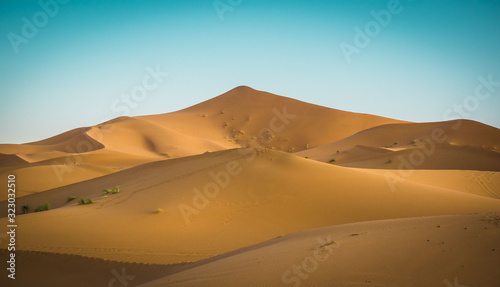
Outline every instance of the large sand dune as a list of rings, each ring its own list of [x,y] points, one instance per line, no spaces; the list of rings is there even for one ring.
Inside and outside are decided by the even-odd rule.
[[[92,127],[76,129],[42,141],[18,145],[0,145],[0,175],[15,174],[17,179],[17,245],[21,265],[34,276],[28,278],[19,271],[21,286],[32,284],[46,272],[54,276],[49,286],[69,286],[71,278],[79,278],[77,286],[104,286],[112,269],[128,268],[138,279],[132,285],[159,286],[346,286],[446,286],[446,280],[454,284],[455,277],[468,286],[497,286],[500,282],[493,266],[498,265],[500,196],[500,130],[477,122],[463,120],[429,123],[413,123],[321,107],[241,86],[210,100],[180,111],[159,115],[118,118]],[[22,214],[21,206],[36,207],[44,203],[50,203],[50,211]],[[316,251],[329,258],[305,263]],[[7,214],[7,201],[0,202],[0,214]],[[0,227],[2,233],[6,232],[7,218],[3,216]],[[103,194],[103,190],[119,187],[119,192]],[[79,204],[79,199],[93,199],[93,204]],[[3,185],[1,196],[6,200],[7,192]],[[0,247],[5,250],[7,241],[0,241]],[[88,270],[69,271],[91,265]],[[59,270],[62,261],[69,265]],[[297,271],[303,263],[307,270]]]
[[[91,127],[76,129],[42,141],[18,145],[6,144],[0,146],[0,173],[4,176],[9,173],[21,171],[24,177],[30,178],[31,185],[20,184],[26,194],[43,191],[100,176],[144,163],[170,158],[182,157],[212,151],[255,145],[286,151],[297,151],[326,144],[343,138],[365,129],[382,124],[397,123],[401,121],[370,115],[351,113],[310,104],[241,86],[215,98],[183,110],[167,114],[137,117],[122,117]],[[52,169],[55,176],[42,178],[36,175]]]

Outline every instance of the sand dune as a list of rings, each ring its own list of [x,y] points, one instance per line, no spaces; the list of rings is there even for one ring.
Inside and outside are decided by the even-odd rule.
[[[408,169],[450,169],[496,171],[500,171],[500,130],[477,122],[464,120],[456,120],[454,121],[418,124],[412,123],[383,125],[362,131],[350,137],[318,147],[295,153],[298,155],[321,161],[344,166],[367,168],[395,169],[399,168]]]
[[[157,286],[330,286],[440,286],[463,284],[467,286],[497,286],[500,280],[494,269],[500,263],[498,253],[500,198],[500,130],[474,121],[462,120],[428,123],[412,123],[375,116],[342,111],[310,104],[242,86],[217,97],[180,111],[158,115],[118,118],[90,127],[78,128],[42,141],[17,145],[0,145],[0,177],[16,174],[17,192],[17,246],[19,257],[20,286],[37,285],[42,277],[52,286],[95,286],[109,284],[111,271],[126,268],[136,279],[132,285]],[[45,203],[52,207],[49,211],[22,214],[21,206],[34,208]],[[7,215],[7,186],[1,186],[0,214]],[[0,235],[6,231],[7,216],[0,219]],[[6,255],[7,242],[0,237],[0,254]],[[93,200],[94,204],[79,204],[80,200]]]
[[[167,114],[137,117],[122,117],[91,127],[76,129],[42,141],[18,145],[0,145],[0,151],[4,158],[10,155],[18,157],[0,161],[0,172],[13,173],[42,161],[45,166],[42,170],[53,168],[59,176],[46,178],[42,178],[35,175],[39,168],[29,174],[23,172],[37,188],[29,189],[27,193],[39,192],[108,174],[110,170],[118,170],[149,162],[170,158],[181,157],[238,147],[261,146],[286,151],[298,151],[311,147],[323,145],[377,125],[402,122],[372,115],[351,113],[310,104],[241,86],[215,98],[183,110]],[[89,172],[85,169],[80,173],[78,179],[73,176],[65,177],[70,173],[68,166],[80,165],[81,163],[102,167]],[[102,163],[99,159],[107,154],[115,159],[112,163]],[[23,159],[26,163],[15,159]]]
[[[499,246],[500,229],[498,223],[487,222],[492,215],[477,214],[471,215],[442,216],[376,221],[328,227],[292,234],[224,255],[220,259],[140,286],[227,286],[234,282],[239,282],[237,286],[486,286],[496,286],[500,279],[497,267],[500,263]],[[462,285],[455,285],[455,280]]]
[[[346,168],[309,160],[282,152],[269,151],[256,155],[249,149],[238,149],[151,163],[89,181],[18,199],[18,204],[36,206],[47,201],[55,210],[18,216],[18,223],[24,227],[19,232],[18,245],[24,250],[66,253],[120,261],[166,264],[197,261],[279,236],[319,227],[371,220],[478,212],[500,211],[500,200],[409,181],[399,184],[397,192],[392,192],[384,176],[357,169]],[[97,204],[81,206],[74,202],[64,203],[71,194],[79,198],[94,198]],[[102,198],[102,189],[120,185],[121,193]],[[228,169],[240,172],[230,177]],[[148,238],[147,247],[142,242],[142,238]],[[154,213],[159,207],[164,211],[159,214]],[[196,197],[197,191],[206,195]]]

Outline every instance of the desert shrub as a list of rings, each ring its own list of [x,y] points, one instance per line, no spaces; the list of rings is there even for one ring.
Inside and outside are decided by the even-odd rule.
[[[111,192],[111,189],[103,189],[103,194],[107,194]]]
[[[95,202],[93,199],[89,198],[81,198],[79,201],[80,206],[81,205],[92,204]]]
[[[67,198],[67,202],[69,202],[77,198],[74,196],[70,196]]]
[[[114,187],[112,190],[112,194],[115,194],[120,192],[120,187],[118,186]]]
[[[43,203],[43,204],[37,207],[34,211],[34,212],[38,212],[50,210],[50,205],[47,203]]]
[[[32,212],[32,210],[30,206],[28,205],[23,205],[21,208],[22,213],[25,214]]]
[[[388,164],[393,162],[393,160],[392,159],[388,159],[388,161],[386,163]]]
[[[335,159],[333,158],[328,162],[335,162]]]

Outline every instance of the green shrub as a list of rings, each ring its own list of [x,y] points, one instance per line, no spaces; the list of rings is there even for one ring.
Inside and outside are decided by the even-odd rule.
[[[388,164],[393,162],[392,158],[391,160],[390,158],[386,163]]]
[[[112,194],[115,194],[120,192],[120,187],[118,186],[114,187],[112,190]]]
[[[335,159],[333,158],[328,162],[335,162]]]
[[[30,206],[28,205],[23,205],[21,208],[22,213],[25,214],[32,212],[32,210]]]
[[[92,204],[95,202],[93,199],[89,198],[81,198],[79,201],[80,206],[81,205]]]
[[[34,211],[34,212],[38,212],[50,210],[50,205],[47,203],[43,203],[43,204],[37,207]]]
[[[103,189],[103,194],[107,194],[111,192],[111,189]]]
[[[74,196],[70,196],[67,198],[67,202],[69,202],[77,198]]]

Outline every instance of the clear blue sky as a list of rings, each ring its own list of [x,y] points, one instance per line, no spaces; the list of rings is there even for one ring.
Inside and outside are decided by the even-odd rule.
[[[218,95],[239,85],[244,85],[312,103],[344,110],[367,113],[417,122],[438,121],[456,116],[445,112],[456,104],[468,103],[467,117],[500,128],[500,86],[491,86],[491,97],[479,100],[475,95],[479,75],[500,82],[500,1],[419,1],[401,0],[398,5],[392,1],[319,1],[229,0],[213,1],[69,1],[65,4],[48,0],[42,0],[46,7],[36,1],[2,0],[0,4],[1,27],[0,56],[1,119],[0,143],[19,143],[43,139],[77,127],[88,126],[126,114],[130,116],[164,113],[181,109]],[[150,90],[144,88],[143,79],[149,75],[147,67],[168,73],[157,86],[152,77],[145,80]],[[355,44],[356,28],[369,33],[369,42]],[[133,92],[142,100],[126,104],[121,95]],[[357,48],[348,62],[341,45]],[[371,12],[385,11],[377,23]]]

